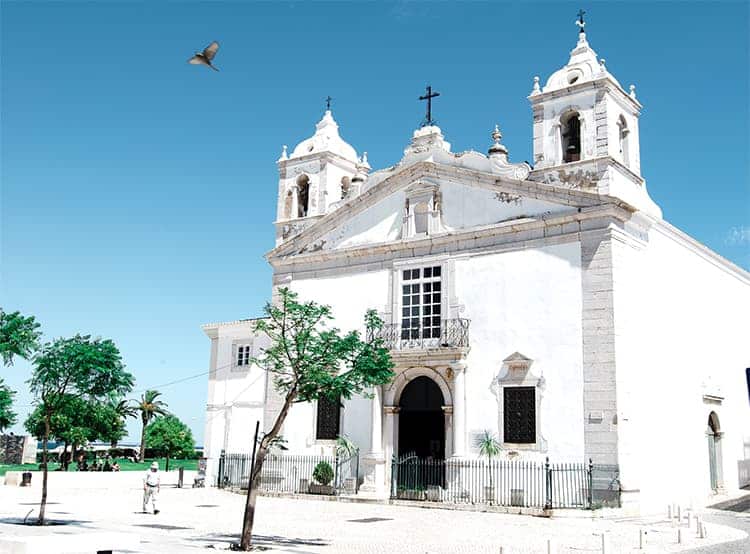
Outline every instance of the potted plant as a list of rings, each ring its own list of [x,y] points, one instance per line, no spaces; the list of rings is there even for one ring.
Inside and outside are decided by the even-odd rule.
[[[478,448],[480,456],[486,457],[488,461],[489,485],[484,487],[485,493],[485,500],[490,504],[495,502],[495,489],[493,481],[492,459],[499,455],[501,451],[501,446],[496,437],[491,431],[486,430],[476,439],[476,447]]]
[[[334,473],[330,464],[325,461],[320,461],[315,467],[313,473],[313,479],[317,482],[309,484],[310,492],[313,494],[321,494],[332,495],[334,491],[332,486],[330,484],[334,477]]]

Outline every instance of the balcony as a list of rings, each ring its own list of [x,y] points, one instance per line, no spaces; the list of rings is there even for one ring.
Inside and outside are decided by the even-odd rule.
[[[470,320],[459,318],[445,319],[440,321],[440,326],[420,327],[407,326],[400,324],[387,324],[374,332],[374,337],[382,340],[384,346],[390,350],[412,350],[454,348],[469,348],[469,326]],[[368,338],[373,339],[372,333]]]

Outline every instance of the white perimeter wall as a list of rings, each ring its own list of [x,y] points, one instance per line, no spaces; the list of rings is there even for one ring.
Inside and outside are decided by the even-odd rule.
[[[717,263],[697,253],[698,247],[691,248],[673,239],[670,233],[657,226],[650,229],[647,247],[637,250],[623,242],[613,241],[615,296],[615,311],[620,464],[627,486],[641,489],[641,511],[663,511],[670,502],[702,504],[711,494],[706,430],[709,413],[713,410],[718,414],[722,430],[723,476],[729,493],[738,490],[738,465],[750,455],[750,404],[744,369],[750,366],[747,318],[750,313],[750,287],[747,281],[724,269]],[[704,393],[724,396],[721,404],[712,404],[704,400]]]
[[[584,461],[583,422],[581,260],[580,243],[572,242],[533,249],[459,259],[455,263],[457,301],[466,307],[460,316],[471,319],[470,330],[471,350],[467,360],[466,381],[467,428],[469,453],[477,453],[472,444],[472,436],[486,428],[498,434],[500,424],[498,399],[490,389],[491,383],[501,370],[502,360],[517,351],[534,360],[530,371],[537,376],[543,375],[546,385],[541,405],[541,431],[548,444],[548,452],[524,453],[524,457],[539,458],[549,455],[551,461]]]

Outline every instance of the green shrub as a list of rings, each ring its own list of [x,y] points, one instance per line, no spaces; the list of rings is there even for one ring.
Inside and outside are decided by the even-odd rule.
[[[332,468],[330,464],[325,461],[321,461],[315,466],[313,473],[313,479],[319,483],[324,486],[328,485],[334,478],[334,473]]]

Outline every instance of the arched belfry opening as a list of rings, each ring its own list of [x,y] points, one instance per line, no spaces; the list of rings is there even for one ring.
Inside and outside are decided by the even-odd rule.
[[[297,217],[306,217],[309,212],[309,196],[310,180],[307,175],[303,174],[298,177],[296,181],[298,192],[298,204],[297,206],[298,210]]]
[[[710,483],[711,489],[715,492],[720,492],[723,488],[722,454],[721,449],[721,430],[718,415],[713,411],[709,414],[706,433],[708,442]]]
[[[622,114],[618,119],[618,131],[619,153],[624,164],[629,167],[629,139],[630,131],[628,128],[627,122]]]
[[[398,456],[405,456],[414,455],[423,459],[445,459],[445,416],[443,411],[444,399],[441,389],[435,381],[426,376],[419,376],[407,384],[400,396],[399,405]]]
[[[562,149],[562,154],[563,162],[567,163],[581,160],[581,124],[579,112],[571,111],[562,116],[560,123],[561,127]]]

